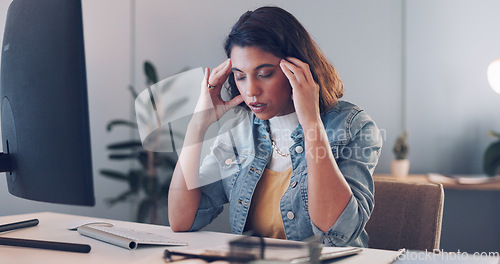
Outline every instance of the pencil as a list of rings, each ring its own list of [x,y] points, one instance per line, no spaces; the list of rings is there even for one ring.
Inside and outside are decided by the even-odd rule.
[[[18,222],[1,225],[0,226],[0,233],[8,231],[22,228],[35,226],[38,225],[39,221],[38,219],[33,219],[29,220]]]

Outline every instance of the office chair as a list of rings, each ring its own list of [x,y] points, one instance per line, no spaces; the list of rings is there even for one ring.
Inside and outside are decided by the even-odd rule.
[[[368,245],[371,248],[394,250],[398,250],[403,248],[410,249],[431,251],[434,249],[439,249],[441,233],[442,220],[444,200],[444,191],[441,184],[427,183],[410,183],[387,180],[375,179],[375,206],[370,219],[365,228],[370,237]]]

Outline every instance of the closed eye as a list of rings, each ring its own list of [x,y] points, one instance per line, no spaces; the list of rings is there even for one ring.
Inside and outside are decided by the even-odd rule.
[[[235,76],[235,79],[238,81],[244,80],[246,77],[247,76]]]
[[[258,77],[261,78],[268,78],[272,76],[273,72],[266,74],[259,74]]]

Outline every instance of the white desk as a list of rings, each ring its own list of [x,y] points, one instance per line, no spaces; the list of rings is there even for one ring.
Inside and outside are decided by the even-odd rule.
[[[156,246],[146,247],[141,247],[136,250],[128,250],[80,235],[75,231],[68,231],[67,226],[89,217],[44,212],[38,213],[0,217],[0,223],[2,224],[37,218],[40,222],[38,226],[1,234],[1,236],[19,238],[57,241],[62,242],[89,244],[92,248],[91,253],[76,253],[5,246],[0,246],[0,263],[13,263],[20,264],[29,263],[44,264],[69,263],[76,264],[83,263],[87,264],[96,263],[102,264],[115,263],[165,263],[162,258],[164,249],[169,248]],[[113,220],[97,219],[103,221],[125,225],[129,225],[135,229],[142,230],[171,237],[188,243],[190,248],[201,248],[227,244],[231,240],[237,238],[237,235],[211,232],[174,233],[169,227],[126,222]],[[363,249],[363,253],[334,262],[343,264],[350,263],[390,263],[395,254],[391,251],[371,249]],[[498,263],[498,258],[492,259],[491,263]],[[407,263],[408,261],[399,261],[395,263]]]

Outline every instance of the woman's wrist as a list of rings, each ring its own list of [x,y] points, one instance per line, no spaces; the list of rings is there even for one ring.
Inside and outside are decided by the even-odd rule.
[[[205,135],[207,131],[210,126],[210,124],[206,124],[206,122],[195,120],[192,119],[188,124],[185,136],[184,145],[184,146],[188,146],[194,144],[201,143],[204,139]]]
[[[195,112],[192,117],[189,123],[188,124],[188,128],[192,128],[204,132],[202,133],[206,132],[213,122],[209,119],[211,119],[209,115],[206,115],[206,111],[207,112],[211,110],[205,110],[201,112]]]
[[[310,133],[316,134],[321,132],[324,128],[323,124],[320,118],[318,116],[318,118],[310,120],[301,124],[303,131],[304,134],[307,138],[307,134],[312,134]]]

